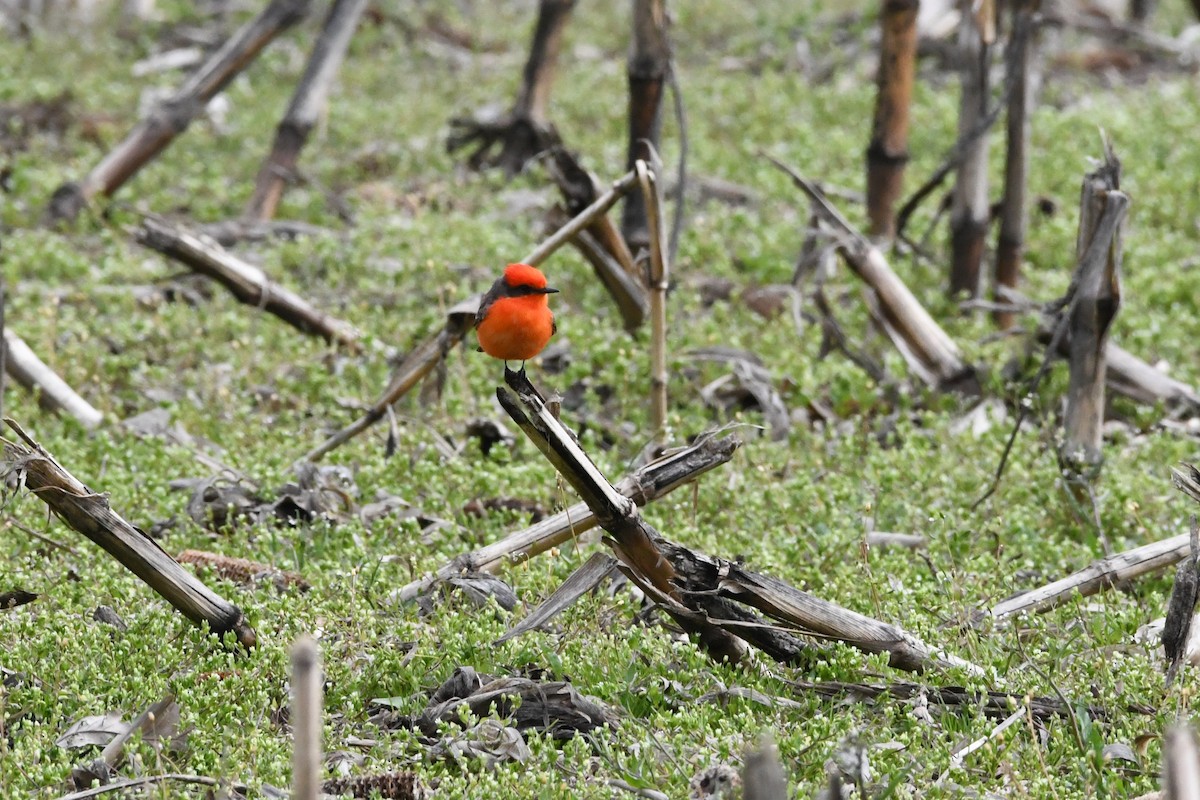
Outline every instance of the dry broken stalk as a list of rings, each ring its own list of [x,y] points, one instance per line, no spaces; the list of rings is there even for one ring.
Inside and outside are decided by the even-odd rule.
[[[635,167],[644,201],[649,237],[650,260],[649,287],[651,329],[650,352],[650,421],[654,439],[660,443],[665,435],[667,415],[666,320],[666,298],[669,285],[669,267],[662,227],[662,207],[655,177],[644,160],[637,160]]]
[[[842,641],[867,652],[889,654],[889,663],[898,668],[918,671],[934,667],[956,667],[980,674],[977,666],[938,651],[896,626],[884,623],[806,594],[780,580],[745,569],[740,564],[700,553],[667,540],[637,516],[637,508],[608,482],[557,419],[546,408],[536,390],[521,373],[506,372],[506,386],[496,390],[500,404],[587,503],[611,537],[605,540],[622,564],[623,572],[686,629],[699,635],[703,645],[713,657],[737,661],[750,642],[778,660],[793,660],[797,653],[791,636],[763,623],[760,617],[742,606],[748,606],[803,633]]]
[[[1162,800],[1194,800],[1200,797],[1200,748],[1197,744],[1195,732],[1189,724],[1178,722],[1167,731],[1164,739],[1162,757]]]
[[[305,333],[318,336],[329,342],[357,351],[361,346],[358,332],[349,324],[316,309],[297,294],[271,281],[262,270],[241,260],[213,242],[207,241],[182,227],[151,217],[146,217],[134,236],[139,243],[171,258],[225,286],[239,302],[265,310]]]
[[[395,594],[399,600],[409,601],[428,591],[440,581],[465,572],[497,572],[506,565],[514,565],[547,551],[583,534],[597,525],[597,518],[585,503],[578,503],[527,528],[515,532],[492,544],[457,557],[431,574],[403,587]],[[646,465],[617,483],[616,488],[640,507],[654,501],[679,488],[692,482],[709,471],[728,462],[741,443],[737,437],[731,435],[720,438],[706,436],[689,446]]]
[[[362,417],[339,431],[304,456],[301,460],[316,461],[362,432],[386,416],[387,409],[442,363],[447,355],[472,330],[475,314],[483,295],[476,295],[453,306],[448,312],[448,319],[443,329],[414,348],[396,370],[388,388]],[[615,182],[612,187],[529,253],[521,262],[537,266],[611,208],[621,196],[636,184],[636,173],[630,172]]]
[[[5,418],[6,422],[29,447],[3,439],[7,474],[16,476],[23,485],[45,502],[49,508],[69,526],[97,544],[162,596],[187,618],[198,624],[205,623],[218,636],[233,630],[239,643],[248,648],[256,644],[256,635],[239,608],[220,597],[189,572],[185,570],[149,536],[111,509],[106,496],[93,492],[67,471],[39,444],[27,435],[15,421]]]
[[[1200,580],[1200,528],[1197,523],[1197,518],[1193,514],[1190,535],[1189,556],[1178,563],[1164,621],[1161,638],[1167,663],[1165,680],[1168,687],[1172,684],[1186,657],[1197,603]]]
[[[40,405],[46,410],[67,413],[88,429],[96,428],[103,421],[103,415],[77,393],[39,358],[18,335],[6,326],[3,330],[4,367],[7,373],[25,389],[36,394]]]
[[[971,622],[977,625],[988,619],[999,620],[1024,612],[1039,612],[1048,610],[1078,597],[1086,597],[1140,576],[1165,570],[1190,554],[1190,535],[1185,533],[1160,541],[1134,548],[1099,560],[1068,576],[1041,587],[1015,595],[998,603],[989,610],[977,615]]]
[[[1119,190],[1120,165],[1108,144],[1104,164],[1085,178],[1082,189],[1081,213],[1077,246],[1078,265],[1073,280],[1075,291],[1068,310],[1070,375],[1060,461],[1069,479],[1091,479],[1098,472],[1103,459],[1102,434],[1104,416],[1106,365],[1105,352],[1110,328],[1121,303],[1122,224],[1129,205],[1128,197]]]
[[[881,38],[875,111],[871,139],[866,152],[867,170],[867,209],[870,236],[891,240],[895,233],[894,209],[902,191],[904,170],[908,160],[908,141],[910,110],[915,77],[919,0],[882,0],[880,14]]]
[[[949,290],[951,294],[965,292],[973,298],[978,294],[989,207],[987,173],[989,135],[985,132],[978,135],[967,148],[959,165],[953,190],[950,222],[952,258]],[[958,129],[959,140],[963,141],[981,127],[988,114],[987,105],[989,97],[989,42],[985,40],[984,21],[992,12],[991,0],[960,0],[961,17],[959,43],[962,62],[960,111]]]
[[[879,308],[879,315],[889,338],[901,353],[912,370],[926,383],[939,389],[978,393],[978,382],[972,367],[965,362],[957,345],[934,320],[890,267],[883,253],[858,232],[829,202],[817,187],[786,165],[768,156],[768,160],[791,177],[793,183],[809,197],[816,212],[833,227],[840,253],[858,277],[864,281],[873,293]]]
[[[634,171],[639,161],[654,163],[661,138],[662,100],[671,70],[671,52],[667,35],[668,17],[664,0],[633,0],[632,40],[627,63],[627,73],[629,90],[627,168]],[[652,201],[648,195],[634,193],[627,196],[622,213],[621,231],[624,239],[633,250],[643,247],[655,247],[654,221],[649,216],[656,213],[648,207]]]
[[[55,190],[46,215],[53,221],[73,219],[97,195],[110,196],[140,169],[169,145],[205,107],[209,101],[254,60],[261,50],[282,32],[303,18],[308,12],[311,0],[272,0],[260,14],[248,23],[196,70],[172,96],[161,103],[130,132],[125,139],[96,166],[81,183],[68,183]]]
[[[352,36],[367,5],[367,0],[334,0],[314,46],[307,65],[283,119],[278,126],[272,149],[258,174],[254,192],[243,214],[244,219],[255,222],[265,222],[273,217],[288,180],[294,175],[299,155],[324,108]]]
[[[291,797],[295,800],[317,800],[321,793],[321,776],[323,769],[321,734],[323,727],[322,670],[319,649],[314,639],[306,634],[298,638],[292,649],[292,706],[291,721],[293,729],[293,772]]]
[[[1020,275],[1028,218],[1027,179],[1034,99],[1034,87],[1037,81],[1037,41],[1035,15],[1041,0],[1018,0],[1012,4],[1013,23],[1009,56],[1007,62],[1012,73],[1009,77],[1011,87],[1008,102],[1004,194],[1001,210],[996,255],[994,297],[998,302],[1006,302],[1005,290],[1016,290]],[[997,309],[992,316],[1000,329],[1007,330],[1015,324],[1015,313],[1008,309]]]

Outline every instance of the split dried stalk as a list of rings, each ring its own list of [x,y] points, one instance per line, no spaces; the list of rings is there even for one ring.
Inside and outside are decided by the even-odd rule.
[[[318,310],[297,294],[271,281],[262,270],[241,260],[213,242],[206,241],[182,227],[148,216],[134,235],[138,243],[157,251],[214,280],[227,288],[240,303],[261,308],[303,332],[356,351],[360,348],[359,333],[349,324]]]
[[[875,620],[805,593],[777,579],[745,569],[740,564],[697,552],[667,540],[637,516],[636,506],[613,488],[552,414],[524,375],[506,371],[506,387],[496,390],[501,405],[586,502],[610,537],[605,540],[623,566],[623,572],[687,630],[698,634],[709,654],[737,662],[750,641],[773,657],[795,658],[796,649],[765,634],[778,632],[743,606],[748,606],[803,633],[843,641],[869,653],[888,653],[892,666],[912,670],[952,666],[980,673],[979,667],[940,652],[898,627]]]
[[[977,625],[988,619],[999,620],[1024,612],[1042,612],[1066,603],[1077,597],[1086,597],[1144,575],[1162,571],[1172,566],[1190,554],[1190,535],[1185,533],[1157,542],[1135,548],[1095,561],[1087,567],[1059,580],[1038,588],[1018,594],[998,603],[989,610],[977,616],[972,623]]]
[[[973,298],[978,294],[985,236],[989,209],[987,170],[989,138],[985,132],[976,137],[967,148],[959,165],[953,190],[950,222],[952,258],[949,290],[951,294],[965,292]],[[961,15],[959,44],[962,61],[961,82],[961,99],[958,132],[960,142],[977,130],[988,116],[989,80],[989,48],[984,35],[983,18],[992,11],[990,1],[960,0]]]
[[[87,429],[97,428],[103,420],[103,415],[77,393],[39,358],[18,335],[6,326],[3,330],[4,368],[9,375],[27,390],[36,394],[41,407],[49,411],[67,413]]]
[[[265,222],[273,217],[288,180],[295,172],[299,155],[326,104],[336,76],[344,59],[351,38],[367,5],[367,0],[334,0],[321,31],[315,43],[308,63],[283,119],[278,126],[273,146],[257,177],[255,190],[242,217],[254,222]]]
[[[1082,187],[1081,214],[1077,250],[1078,266],[1073,281],[1076,287],[1068,313],[1070,374],[1060,462],[1069,475],[1090,478],[1098,472],[1103,459],[1102,434],[1104,415],[1106,367],[1105,350],[1111,325],[1119,309],[1121,297],[1122,224],[1129,205],[1129,198],[1118,189],[1120,166],[1108,146],[1104,165],[1086,177]]]
[[[311,0],[272,0],[262,12],[241,29],[190,76],[174,95],[161,103],[129,133],[127,137],[94,168],[81,183],[67,183],[55,192],[47,212],[51,220],[71,220],[97,195],[111,195],[182,133],[215,95],[244,70],[275,37],[308,14]]]
[[[400,589],[395,596],[402,601],[410,601],[430,590],[436,583],[466,572],[496,573],[506,565],[521,563],[583,534],[597,525],[597,517],[582,501],[539,522],[473,552],[461,555],[441,567],[431,575],[410,583]],[[709,436],[678,452],[667,455],[643,467],[617,484],[616,489],[640,507],[656,500],[683,486],[691,483],[707,472],[728,462],[741,443],[737,437],[731,435],[720,438]]]
[[[867,170],[867,209],[870,236],[891,240],[895,233],[895,205],[902,192],[904,171],[908,160],[908,141],[911,101],[915,78],[919,0],[883,0],[880,15],[881,32],[880,59],[877,75],[877,92],[871,140],[866,152]]]
[[[4,440],[5,469],[8,474],[15,474],[23,485],[45,502],[49,508],[69,526],[97,544],[162,596],[187,618],[198,624],[205,623],[219,636],[232,630],[241,644],[248,648],[256,644],[256,635],[237,606],[221,598],[192,574],[185,570],[148,535],[111,509],[106,496],[92,491],[67,471],[39,444],[28,436],[14,420],[4,420],[28,446]]]
[[[293,695],[291,720],[293,728],[293,772],[291,797],[295,800],[317,800],[321,795],[323,764],[321,734],[323,726],[322,670],[319,650],[314,638],[303,634],[294,644],[291,657],[292,667],[291,687]]]
[[[1005,290],[1015,290],[1019,282],[1028,220],[1027,180],[1036,76],[1036,25],[1033,19],[1041,0],[1020,0],[1013,4],[1013,32],[1007,62],[1012,73],[1009,78],[1011,88],[1008,103],[1004,194],[1001,210],[996,256],[994,298],[999,302],[1005,302]],[[1006,330],[1015,325],[1016,315],[1010,308],[994,310],[993,317],[999,329]]]
[[[666,297],[669,286],[669,268],[661,223],[662,213],[660,198],[654,173],[650,171],[645,161],[639,160],[634,167],[641,187],[648,225],[650,248],[649,292],[651,328],[650,355],[650,421],[655,440],[661,442],[665,434],[667,415],[666,319]]]
[[[965,362],[957,345],[936,322],[891,268],[882,252],[858,232],[829,202],[817,187],[786,165],[768,156],[768,160],[787,174],[812,202],[814,211],[832,226],[840,253],[854,272],[871,290],[878,305],[879,317],[889,338],[901,353],[910,367],[925,383],[940,389],[951,389],[968,393],[978,392],[978,383],[972,367]]]

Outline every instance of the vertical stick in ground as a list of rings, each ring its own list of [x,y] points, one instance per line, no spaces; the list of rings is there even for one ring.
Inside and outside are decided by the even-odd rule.
[[[1001,303],[1007,303],[1004,289],[1016,289],[1019,280],[1027,225],[1027,176],[1036,71],[1036,33],[1034,17],[1041,0],[1021,0],[1013,5],[1012,48],[1008,61],[1011,89],[1008,105],[1004,196],[1001,211],[996,256],[994,298]],[[999,308],[994,314],[994,322],[1002,331],[1011,328],[1015,322],[1014,311]]]
[[[651,427],[656,441],[661,441],[665,433],[667,414],[666,319],[666,295],[669,284],[669,267],[662,234],[660,196],[654,174],[648,168],[645,161],[638,160],[635,165],[647,214],[648,227],[650,238],[650,264],[649,287],[651,329],[650,356],[650,371],[651,393],[650,397]]]
[[[950,219],[952,256],[949,290],[951,294],[965,293],[972,297],[978,294],[986,228],[989,211],[987,171],[988,135],[982,132],[967,148],[957,172]],[[988,64],[990,51],[981,22],[992,12],[991,3],[985,0],[977,10],[973,0],[961,0],[960,53],[962,61],[961,83],[962,89],[958,133],[960,141],[970,137],[986,117],[989,92]]]
[[[917,17],[920,0],[883,0],[880,14],[881,32],[880,60],[877,77],[877,92],[871,140],[866,152],[867,170],[867,207],[870,236],[890,239],[895,235],[894,207],[902,191],[904,170],[908,159],[908,138],[911,102],[914,83],[917,46]]]
[[[667,32],[668,22],[664,0],[634,0],[632,42],[627,64],[629,92],[629,136],[627,168],[632,170],[639,159],[653,164],[661,138],[662,98],[671,68],[671,55]],[[650,246],[652,241],[646,198],[636,192],[627,195],[622,213],[621,230],[626,242],[636,252],[639,247]]]
[[[322,672],[320,654],[316,643],[309,635],[303,635],[295,643],[292,653],[292,689],[293,697],[291,715],[294,742],[292,793],[293,800],[317,800],[320,795],[321,785],[320,775],[323,764],[321,734],[323,725]]]

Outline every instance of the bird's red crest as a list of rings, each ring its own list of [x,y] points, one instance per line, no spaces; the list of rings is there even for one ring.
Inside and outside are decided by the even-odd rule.
[[[545,276],[538,268],[522,263],[508,264],[504,272],[504,280],[509,287],[528,286],[538,289],[544,289],[547,285],[547,280]]]

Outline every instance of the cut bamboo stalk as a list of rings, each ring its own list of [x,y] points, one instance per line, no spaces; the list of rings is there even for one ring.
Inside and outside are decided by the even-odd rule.
[[[255,646],[256,635],[237,606],[223,599],[202,583],[196,576],[185,570],[148,535],[111,509],[106,496],[93,492],[61,466],[43,447],[31,438],[11,419],[4,420],[28,446],[4,440],[5,469],[7,473],[17,475],[26,487],[46,503],[48,507],[70,527],[93,541],[146,583],[195,624],[207,624],[212,632],[221,635],[233,630],[239,643],[248,648]]]
[[[666,297],[669,286],[669,267],[661,222],[662,218],[662,207],[654,173],[650,171],[645,161],[638,160],[635,165],[643,197],[649,235],[650,256],[649,291],[651,330],[650,349],[650,421],[654,440],[661,443],[665,437],[668,408],[666,352]]]
[[[1119,191],[1119,164],[1107,144],[1105,164],[1084,179],[1081,195],[1081,214],[1077,247],[1078,266],[1072,281],[1076,288],[1068,311],[1070,372],[1064,428],[1064,440],[1059,454],[1060,462],[1069,476],[1088,478],[1096,476],[1103,460],[1102,441],[1106,373],[1105,348],[1112,322],[1118,312],[1121,300],[1122,224],[1129,205],[1128,197]]]
[[[999,303],[1005,300],[1005,290],[1015,290],[1019,282],[1028,220],[1027,179],[1032,117],[1035,103],[1034,88],[1037,81],[1036,26],[1034,18],[1041,0],[1020,0],[1013,4],[1013,24],[1009,57],[1007,62],[1012,73],[1009,78],[1011,92],[1008,100],[1004,189],[996,253],[994,297]],[[1002,308],[993,312],[993,319],[1000,330],[1008,330],[1015,324],[1016,316],[1012,309]]]
[[[971,141],[958,168],[952,199],[950,223],[952,256],[949,290],[951,294],[967,293],[971,297],[978,296],[985,235],[989,211],[987,169],[989,136],[984,131]],[[959,45],[962,62],[961,77],[961,97],[958,133],[960,142],[974,135],[987,117],[987,105],[989,94],[989,47],[985,41],[982,21],[991,11],[991,3],[986,0],[977,4],[975,0],[961,0],[960,8],[961,14]]]
[[[308,14],[311,0],[272,0],[261,14],[247,24],[205,62],[171,97],[160,104],[128,134],[126,138],[95,167],[81,183],[68,183],[55,190],[46,214],[51,221],[72,220],[97,195],[110,196],[182,133],[213,97],[249,65],[274,38]]]
[[[494,543],[458,557],[442,566],[432,574],[410,583],[398,590],[395,595],[400,601],[410,601],[432,589],[437,583],[464,572],[480,572],[495,573],[507,565],[516,565],[579,536],[597,526],[597,517],[582,501],[523,530],[513,533]],[[695,480],[712,469],[728,462],[741,442],[734,435],[721,438],[705,437],[689,447],[648,464],[617,484],[617,489],[640,507],[652,502]]]
[[[936,388],[970,394],[979,392],[979,384],[973,368],[965,362],[957,345],[924,308],[887,262],[886,257],[847,221],[812,183],[783,163],[768,157],[773,164],[790,176],[794,184],[812,200],[813,210],[832,226],[840,253],[851,268],[873,293],[878,306],[878,315],[889,338],[904,357],[910,368],[924,382]]]
[[[319,650],[316,642],[309,635],[302,635],[294,644],[291,657],[292,667],[291,687],[293,692],[291,722],[293,729],[293,769],[291,797],[295,800],[319,800],[322,784],[320,778],[323,767],[321,735],[323,727],[323,677]]]
[[[258,174],[254,192],[243,214],[244,219],[253,222],[265,222],[273,217],[288,181],[295,173],[299,155],[325,107],[336,76],[344,59],[351,38],[367,5],[367,0],[334,0],[314,46],[304,73],[296,89],[283,119],[278,126],[272,149]]]
[[[908,140],[911,102],[915,78],[917,47],[917,19],[920,0],[882,0],[880,16],[881,33],[880,60],[877,75],[877,94],[871,138],[866,152],[867,170],[867,209],[870,236],[891,240],[895,233],[895,205],[902,193],[904,172],[908,159]]]
[[[671,52],[667,34],[668,20],[664,0],[633,0],[632,42],[627,62],[627,72],[629,89],[627,169],[635,169],[638,161],[654,163],[660,147],[662,120],[662,99],[671,71]],[[633,250],[651,245],[653,235],[648,217],[648,197],[633,192],[626,196],[622,213],[621,230],[624,239]]]
[[[228,289],[239,302],[265,310],[303,332],[356,351],[360,349],[359,334],[350,324],[319,311],[297,294],[271,281],[262,270],[241,260],[214,243],[206,241],[186,229],[152,217],[146,217],[134,237],[141,244],[178,261],[188,267],[216,281]]]
[[[1078,597],[1086,597],[1141,576],[1165,570],[1190,554],[1190,534],[1185,533],[1097,560],[1081,570],[1044,586],[1015,595],[998,603],[989,610],[978,615],[971,623],[977,625],[988,619],[999,620],[1024,612],[1041,612],[1051,609]]]
[[[3,330],[4,367],[6,373],[27,390],[36,394],[41,407],[51,412],[68,414],[86,428],[91,429],[98,427],[103,420],[103,415],[77,393],[39,358],[18,335],[6,326]]]

